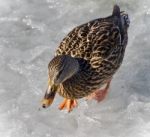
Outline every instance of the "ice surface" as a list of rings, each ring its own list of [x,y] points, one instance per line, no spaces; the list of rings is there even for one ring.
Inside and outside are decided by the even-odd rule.
[[[150,137],[150,47],[149,43],[150,37],[150,1],[148,0],[95,0],[11,0],[0,0],[0,137]],[[39,111],[40,102],[45,92],[47,77],[47,65],[49,61],[53,56],[56,48],[63,37],[75,26],[96,18],[110,15],[113,5],[117,2],[121,8],[129,13],[131,21],[129,32],[129,43],[127,48],[123,65],[115,76],[111,85],[109,94],[105,100],[99,104],[94,101],[85,101],[84,99],[80,100],[79,107],[69,114],[63,111],[61,113],[57,108],[62,98],[57,96],[52,106],[48,109]]]

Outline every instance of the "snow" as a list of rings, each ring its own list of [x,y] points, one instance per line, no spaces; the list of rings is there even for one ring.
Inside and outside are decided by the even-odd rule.
[[[13,0],[0,0],[0,137],[150,137],[150,72],[150,48],[149,44],[150,34],[150,0],[115,0],[110,1],[102,0],[83,0],[85,1],[77,0]],[[127,11],[130,17],[131,23],[129,30],[129,41],[126,52],[124,62],[112,81],[110,91],[106,99],[99,104],[94,101],[86,101],[83,99],[79,101],[79,107],[69,114],[64,111],[59,111],[58,106],[62,99],[61,97],[57,96],[52,106],[47,109],[43,109],[39,110],[40,102],[44,95],[47,83],[47,65],[52,58],[55,50],[64,36],[74,27],[78,25],[99,17],[103,17],[110,15],[113,6],[116,2],[120,5],[121,9]]]

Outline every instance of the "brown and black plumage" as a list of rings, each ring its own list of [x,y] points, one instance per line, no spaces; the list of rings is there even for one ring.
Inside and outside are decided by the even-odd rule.
[[[61,41],[60,45],[56,51],[55,57],[51,60],[48,66],[49,72],[49,85],[44,98],[42,102],[43,107],[49,106],[52,102],[54,98],[56,92],[60,94],[61,96],[65,98],[64,102],[60,104],[60,110],[67,106],[68,112],[77,105],[76,99],[87,97],[91,97],[96,99],[99,101],[104,97],[109,86],[111,80],[113,76],[120,66],[123,60],[124,54],[128,39],[127,32],[129,25],[129,20],[128,15],[124,12],[120,12],[119,6],[115,5],[113,10],[112,15],[105,18],[96,19],[82,25],[76,27]],[[99,90],[104,84],[106,84],[106,88]]]

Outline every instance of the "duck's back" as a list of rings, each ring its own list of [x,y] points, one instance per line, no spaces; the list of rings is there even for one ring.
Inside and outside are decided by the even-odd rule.
[[[84,86],[84,90],[88,91],[96,89],[102,83],[103,83],[113,75],[119,67],[122,62],[126,45],[127,45],[127,29],[129,25],[128,15],[123,12],[120,12],[120,10],[118,6],[114,6],[113,14],[110,16],[106,18],[102,18],[96,19],[84,24],[77,27],[72,30],[63,40],[58,48],[56,52],[56,56],[66,54],[64,55],[69,55],[78,59],[80,63],[81,67],[81,71],[73,78],[63,83],[67,91],[67,85],[69,85],[70,83],[71,89],[69,90],[73,90],[73,87],[76,87],[71,84],[73,80],[78,79],[78,81],[75,86],[79,88],[80,91]],[[87,89],[85,89],[85,84],[89,86],[86,86]]]
[[[63,39],[58,48],[56,52],[56,55],[61,55],[65,54],[70,55],[77,58],[82,58],[89,61],[95,56],[99,57],[100,58],[105,59],[109,56],[110,56],[114,49],[115,51],[117,46],[118,47],[122,47],[119,45],[126,45],[126,43],[122,43],[126,40],[127,42],[127,29],[129,24],[122,24],[121,17],[122,15],[126,15],[128,18],[127,14],[122,13],[121,14],[119,9],[118,8],[114,6],[114,8],[112,16],[108,16],[110,17],[96,19],[89,22],[76,27]],[[122,22],[124,22],[129,19],[124,19],[126,20]]]

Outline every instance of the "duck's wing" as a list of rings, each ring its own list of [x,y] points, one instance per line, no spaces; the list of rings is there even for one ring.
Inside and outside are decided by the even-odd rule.
[[[92,59],[91,57],[90,64],[91,64],[93,68],[95,68],[99,69],[99,71],[103,70],[109,72],[107,73],[113,74],[119,67],[122,62],[124,55],[125,49],[127,44],[128,38],[127,34],[127,30],[129,26],[129,21],[128,14],[127,14],[124,12],[120,12],[120,10],[119,6],[115,5],[114,8],[114,9],[112,14],[113,15],[103,19],[102,20],[98,26],[98,31],[96,27],[95,30],[91,31],[89,37],[95,36],[95,40],[93,41],[94,45],[92,55]]]
[[[90,59],[89,58],[92,56],[88,54],[90,54],[94,51],[99,50],[96,48],[100,47],[99,48],[104,46],[104,42],[108,41],[110,38],[112,34],[112,38],[113,40],[113,35],[115,35],[114,38],[118,33],[118,28],[113,26],[113,23],[109,22],[100,22],[100,19],[98,19],[85,24],[84,24],[75,28],[64,38],[60,44],[60,45],[56,51],[56,55],[68,54],[74,57],[78,57]],[[111,33],[113,32],[116,33],[117,33],[116,35]],[[106,44],[105,48],[107,46]]]
[[[65,54],[73,56],[71,57],[81,58],[86,60],[95,68],[99,67],[101,63],[103,60],[107,60],[115,51],[122,42],[124,38],[124,34],[122,25],[121,20],[120,10],[118,6],[115,5],[114,8],[112,15],[106,18],[102,18],[96,19],[85,24],[79,26],[73,29],[62,41],[56,52],[56,55],[60,55]],[[112,59],[113,61],[113,56]]]
[[[99,28],[97,28],[91,31],[88,36],[90,40],[90,38],[94,35],[95,39],[93,41],[93,45],[92,56],[90,60],[90,64],[91,64],[93,68],[98,68],[102,65],[105,65],[101,62],[107,61],[111,62],[112,65],[115,58],[113,58],[112,59],[113,53],[117,52],[121,45],[121,41],[122,39],[119,27],[115,24],[113,22],[105,21],[100,23]],[[117,56],[117,53],[113,55],[116,56]],[[108,62],[105,63],[108,64]],[[98,29],[100,30],[95,30]]]

